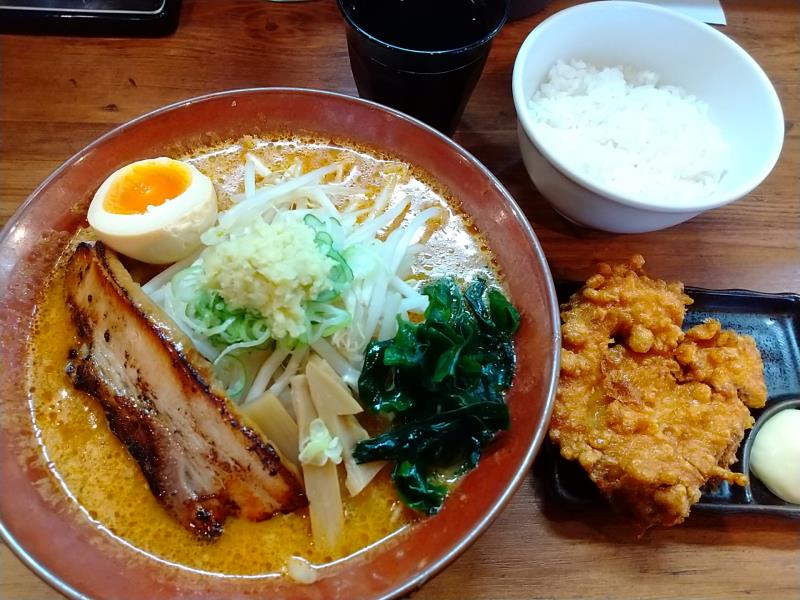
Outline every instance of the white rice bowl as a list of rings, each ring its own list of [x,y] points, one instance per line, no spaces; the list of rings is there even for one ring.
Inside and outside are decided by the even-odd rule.
[[[784,124],[780,101],[767,76],[747,52],[715,28],[671,10],[639,2],[608,0],[577,5],[560,11],[539,24],[527,37],[516,56],[512,80],[512,91],[518,122],[518,138],[523,162],[538,192],[564,217],[580,225],[617,233],[638,233],[666,228],[744,197],[760,184],[775,166],[783,144]],[[571,134],[565,113],[587,124],[602,111],[576,106],[583,101],[576,92],[590,81],[586,74],[574,75],[572,82],[563,71],[551,86],[542,89],[542,97],[559,96],[559,102],[577,105],[568,110],[531,109],[531,101],[546,81],[551,68],[559,61],[579,59],[599,68],[612,67],[596,80],[599,96],[611,94],[612,84],[605,78],[620,80],[614,68],[628,66],[628,91],[647,97],[641,104],[667,116],[668,122],[652,127],[639,118],[624,116],[621,124],[609,122],[591,133]],[[579,134],[582,140],[580,150],[560,148],[556,138]],[[705,118],[718,131],[727,151],[702,132]],[[633,108],[626,100],[614,99],[612,112]],[[624,153],[651,159],[637,162],[635,167],[621,158]],[[668,111],[652,108],[662,100],[671,104]],[[706,117],[686,117],[690,108]],[[658,82],[653,86],[652,76],[642,72],[658,73]],[[651,93],[661,87],[660,101]],[[543,122],[552,130],[543,133]]]

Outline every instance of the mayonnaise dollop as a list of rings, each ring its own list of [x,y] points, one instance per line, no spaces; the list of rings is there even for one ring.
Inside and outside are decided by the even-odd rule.
[[[769,418],[760,428],[753,442],[750,455],[751,471],[776,495],[786,502],[800,504],[800,409],[786,409]]]

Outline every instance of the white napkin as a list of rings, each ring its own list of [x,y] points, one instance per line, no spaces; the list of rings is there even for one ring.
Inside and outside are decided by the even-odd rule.
[[[719,0],[639,0],[646,3],[660,6],[671,9],[706,23],[721,25],[726,25],[726,20],[724,12],[720,4]]]

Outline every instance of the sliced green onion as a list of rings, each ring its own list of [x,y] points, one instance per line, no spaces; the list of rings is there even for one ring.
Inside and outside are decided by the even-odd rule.
[[[216,376],[225,387],[227,395],[236,400],[240,397],[245,388],[246,382],[246,370],[243,362],[236,355],[227,354],[219,358],[214,364],[214,372]]]

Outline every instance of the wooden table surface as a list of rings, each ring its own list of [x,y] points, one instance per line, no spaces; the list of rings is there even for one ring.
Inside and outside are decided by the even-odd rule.
[[[164,104],[211,91],[252,86],[302,86],[356,94],[349,67],[343,25],[333,0],[293,4],[269,3],[257,0],[185,0],[178,32],[164,39],[124,39],[0,36],[2,55],[0,222],[5,222],[37,184],[69,156],[112,127]],[[800,292],[800,133],[796,127],[800,113],[800,5],[794,0],[753,0],[724,3],[729,25],[721,29],[739,43],[760,63],[776,87],[785,112],[786,136],[782,156],[769,178],[745,199],[665,231],[638,235],[615,235],[579,229],[557,216],[528,180],[517,149],[510,79],[514,57],[527,32],[545,17],[572,3],[554,1],[543,12],[505,26],[495,41],[488,63],[454,137],[497,175],[521,205],[539,237],[555,277],[581,278],[594,258],[622,259],[638,251],[646,256],[651,273],[705,287]],[[526,480],[506,510],[473,547],[414,596],[421,599],[468,598],[800,598],[800,522],[772,517],[695,514],[680,527],[650,532],[643,540],[634,539],[627,525],[604,508],[580,512],[552,505],[542,494],[540,481],[533,475]],[[0,597],[17,600],[60,598],[59,594],[40,581],[0,543]]]

